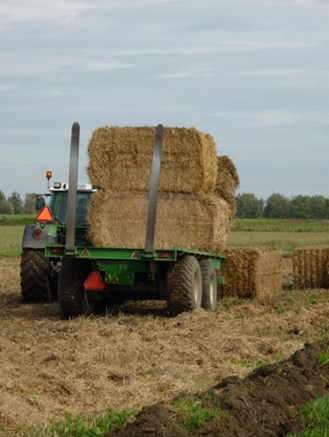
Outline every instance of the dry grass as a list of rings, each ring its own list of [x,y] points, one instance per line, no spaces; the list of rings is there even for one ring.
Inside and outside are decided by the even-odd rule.
[[[0,285],[0,346],[1,350],[0,397],[0,435],[9,436],[19,427],[48,423],[63,418],[66,413],[86,413],[111,407],[115,409],[136,408],[161,400],[168,401],[182,392],[193,392],[204,389],[223,378],[232,375],[244,376],[259,364],[272,362],[289,356],[307,341],[312,341],[329,334],[329,306],[327,290],[282,292],[267,302],[247,301],[232,298],[221,300],[217,313],[209,313],[201,310],[171,318],[167,318],[164,304],[155,302],[128,304],[103,317],[80,318],[69,321],[62,321],[57,303],[42,305],[22,305],[19,301],[19,259],[0,259],[0,276],[4,279]]]

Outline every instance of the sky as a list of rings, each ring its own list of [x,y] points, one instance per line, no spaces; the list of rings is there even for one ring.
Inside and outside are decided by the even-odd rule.
[[[159,123],[173,127],[193,127],[214,136],[218,154],[230,156],[237,168],[241,182],[239,193],[253,193],[264,200],[276,192],[291,198],[297,194],[329,196],[329,0],[0,0],[0,189],[8,196],[15,190],[24,198],[25,193],[44,192],[47,187],[45,170],[53,170],[53,181],[67,181],[71,125],[77,120],[81,127],[79,180],[86,183],[87,147],[93,130],[101,126],[154,126]]]

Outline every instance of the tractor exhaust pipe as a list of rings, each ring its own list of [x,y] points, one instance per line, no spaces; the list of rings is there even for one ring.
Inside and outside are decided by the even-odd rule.
[[[159,124],[156,129],[154,145],[153,158],[151,174],[150,187],[148,209],[147,226],[146,230],[145,251],[146,253],[151,254],[153,251],[155,232],[156,217],[157,207],[158,191],[160,176],[161,159],[162,155],[163,135],[163,125]]]
[[[66,241],[65,251],[66,255],[74,255],[75,243],[76,210],[77,187],[78,179],[78,167],[79,149],[80,127],[79,123],[74,122],[72,126],[71,135],[70,159],[69,170],[69,184],[68,191],[67,214],[67,218]]]

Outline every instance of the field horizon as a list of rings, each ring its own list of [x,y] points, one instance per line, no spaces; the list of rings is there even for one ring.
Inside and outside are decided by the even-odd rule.
[[[296,247],[310,246],[329,245],[329,220],[323,220],[266,219],[235,219],[232,226],[227,245],[237,247],[258,247],[260,246],[274,248],[278,249],[283,252],[292,252]],[[35,222],[35,216],[25,215],[15,215],[7,216],[5,222],[3,219],[4,215],[0,215],[0,257],[19,257],[21,253],[21,244],[24,227],[25,224]]]

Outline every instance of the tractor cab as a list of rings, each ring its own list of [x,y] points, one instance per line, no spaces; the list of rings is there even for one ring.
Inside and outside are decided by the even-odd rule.
[[[66,225],[67,221],[68,188],[68,183],[55,182],[49,189],[51,194],[49,204],[49,208],[54,218],[54,222],[60,225]],[[86,225],[87,219],[87,214],[88,208],[91,198],[91,193],[97,190],[92,189],[91,184],[78,184],[77,188],[76,207],[76,224],[81,226],[82,225]]]

